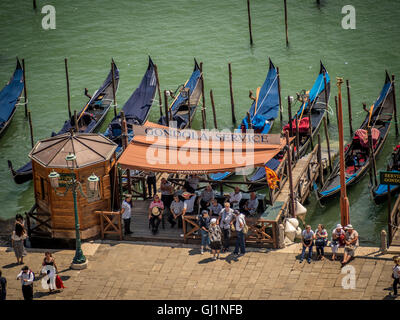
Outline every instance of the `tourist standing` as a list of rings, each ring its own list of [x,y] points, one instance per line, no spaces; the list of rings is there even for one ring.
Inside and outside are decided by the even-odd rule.
[[[234,220],[234,216],[233,209],[230,208],[230,204],[229,202],[225,202],[224,207],[221,211],[217,222],[219,225],[222,231],[223,235],[223,247],[222,252],[228,252],[229,250],[229,245],[231,233],[231,227],[233,224]]]
[[[125,200],[122,202],[121,209],[122,218],[124,222],[125,235],[133,234],[132,233],[131,229],[130,231],[131,219],[131,215],[132,197],[130,194],[126,194],[125,196]]]
[[[308,247],[309,251],[307,261],[309,263],[311,263],[312,253],[313,245],[313,241],[315,237],[314,233],[311,229],[311,225],[307,225],[305,230],[303,230],[302,235],[302,244],[303,246],[300,261],[300,263],[302,263],[304,259],[305,253]]]
[[[359,236],[357,231],[353,229],[353,225],[349,224],[345,227],[346,232],[345,235],[345,242],[344,257],[342,262],[342,266],[343,266],[348,263],[355,254],[356,249],[359,245]]]
[[[220,228],[217,224],[217,220],[216,218],[212,218],[210,222],[209,232],[210,244],[211,251],[213,255],[213,260],[219,259],[219,256],[222,244],[221,243],[222,237],[222,233]]]
[[[171,228],[173,228],[177,222],[178,224],[178,228],[182,228],[182,215],[184,207],[184,203],[180,200],[178,195],[174,195],[174,199],[171,204],[170,207],[170,214],[167,220],[171,223]]]
[[[26,233],[24,228],[20,223],[16,223],[15,225],[15,229],[12,234],[11,238],[12,242],[12,246],[14,250],[17,260],[17,264],[23,264],[23,257],[27,255],[24,245],[24,241],[26,238]]]
[[[241,255],[245,255],[245,234],[243,230],[246,224],[245,217],[245,215],[237,210],[233,210],[236,217],[236,223],[235,228],[237,237],[234,255],[239,255],[239,250],[240,248],[240,253]]]
[[[6,294],[7,282],[6,278],[2,276],[2,272],[0,269],[0,301],[2,300],[6,300]]]
[[[396,298],[398,295],[398,291],[397,286],[399,285],[400,277],[400,257],[398,256],[393,259],[395,264],[395,265],[393,268],[392,278],[393,278],[393,294]]]
[[[149,197],[150,198],[152,198],[154,194],[155,195],[157,191],[156,190],[156,176],[154,172],[150,171],[147,174],[147,179],[146,177],[147,182]]]
[[[315,242],[317,255],[317,259],[325,260],[324,259],[324,248],[327,244],[328,233],[327,232],[325,228],[322,224],[319,224],[315,232]]]
[[[209,230],[210,222],[210,218],[207,210],[203,210],[201,216],[200,214],[199,219],[198,221],[200,229],[201,237],[201,254],[205,253],[204,252],[204,249],[208,247],[210,245]]]
[[[197,196],[193,193],[190,193],[186,191],[182,194],[184,199],[184,206],[182,214],[182,220],[186,214],[191,215],[195,214],[194,213],[194,207],[196,199]],[[186,223],[186,230],[189,231],[188,229],[192,226],[191,225]],[[185,223],[185,221],[181,221],[184,223]]]
[[[332,260],[333,262],[336,258],[336,255],[338,250],[340,246],[344,245],[345,233],[341,224],[337,224],[336,228],[332,231],[331,247],[332,251]]]
[[[24,266],[21,271],[17,276],[17,280],[21,280],[22,290],[23,295],[24,299],[29,301],[33,299],[33,287],[34,275],[32,271],[30,270],[28,266]]]
[[[206,186],[206,188],[201,192],[200,199],[200,203],[201,209],[206,209],[211,205],[211,201],[215,198],[215,193],[210,184]]]
[[[250,199],[245,202],[244,209],[245,213],[252,216],[256,214],[258,208],[259,202],[257,198],[257,196],[255,192],[251,192],[250,195]]]
[[[162,212],[164,208],[164,204],[156,193],[153,200],[150,204],[149,209],[149,214],[148,218],[149,218],[150,225],[152,228],[152,232],[154,235],[158,232],[158,228],[160,223],[161,222],[163,213]]]

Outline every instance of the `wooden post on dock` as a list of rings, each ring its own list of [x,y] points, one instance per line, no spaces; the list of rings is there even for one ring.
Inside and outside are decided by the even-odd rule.
[[[25,63],[23,58],[22,60],[23,75],[24,89],[24,100],[25,117],[29,116],[28,115],[28,100],[27,95],[26,80]]]
[[[167,92],[168,91],[164,90],[164,104],[165,112],[166,124],[169,128],[169,120],[168,103],[168,99]]]
[[[349,123],[350,135],[352,138],[353,134],[352,119],[352,114],[351,103],[350,88],[349,81],[348,79],[346,80],[347,92],[348,107]]]
[[[28,112],[28,118],[30,131],[31,145],[32,149],[34,146],[34,141],[33,132],[33,128],[31,116],[31,112],[29,110]]]
[[[329,124],[329,110],[328,106],[329,108],[328,100],[327,87],[326,75],[326,71],[324,70],[323,74],[324,82],[324,95],[326,107],[326,112],[328,124]]]
[[[66,58],[64,59],[65,65],[66,78],[67,88],[67,103],[69,118],[73,117],[72,116],[70,104],[70,85],[69,80],[68,63],[68,59]]]
[[[214,126],[216,130],[217,128],[217,122],[216,113],[214,101],[213,95],[213,91],[211,89],[210,92],[210,96],[212,107],[213,114]]]
[[[250,7],[250,0],[247,0],[247,4],[248,18],[249,31],[250,39],[250,45],[253,45],[252,30],[251,16]]]
[[[343,82],[343,78],[337,78],[338,94],[338,119],[339,127],[338,125],[339,135],[339,142],[340,164],[340,176],[341,196],[340,200],[341,218],[341,222],[342,226],[346,226],[350,223],[349,210],[349,202],[347,196],[346,190],[345,173],[345,167],[344,148],[343,125],[342,99],[341,86]]]
[[[293,182],[292,172],[291,159],[291,154],[289,138],[289,134],[286,130],[285,135],[286,140],[287,156],[287,166],[288,170],[289,188],[289,212],[292,217],[295,217],[294,199]]]
[[[291,137],[292,136],[293,130],[292,118],[291,107],[291,100],[289,95],[288,98],[288,109],[289,125],[289,131],[290,129],[289,133]]]
[[[159,99],[160,116],[161,117],[163,116],[162,105],[162,99],[160,85],[158,71],[157,65],[155,63],[154,68],[156,80],[157,88]]]
[[[395,124],[395,128],[396,138],[399,134],[397,118],[397,106],[396,102],[395,87],[395,77],[392,73],[392,80],[393,90],[393,94],[394,112]]]
[[[330,146],[329,135],[327,125],[327,120],[324,116],[323,120],[324,124],[325,138],[326,136],[327,150],[328,154],[329,168],[330,172],[332,172],[332,162]]]
[[[298,161],[300,157],[299,148],[300,150],[300,146],[299,129],[299,124],[298,115],[297,113],[295,117],[296,121],[296,158]]]
[[[374,187],[378,185],[376,174],[376,169],[375,154],[372,137],[371,131],[371,127],[369,125],[368,128],[368,136],[369,154],[369,158],[371,170],[371,172],[373,176],[373,185]]]
[[[309,135],[310,141],[311,151],[314,149],[313,138],[312,124],[311,117],[311,111],[312,107],[311,105],[308,112],[309,120]]]
[[[285,22],[285,26],[286,40],[286,44],[287,48],[289,46],[288,35],[288,25],[287,8],[287,2],[288,1],[284,0],[284,8]]]
[[[318,140],[317,158],[317,160],[319,164],[319,180],[321,185],[324,185],[323,168],[322,160],[321,143],[321,139],[320,134],[319,132],[317,136]]]
[[[281,95],[281,91],[280,78],[279,67],[277,67],[277,73],[278,87],[279,101],[279,105],[280,119],[281,131],[283,128],[283,121],[282,108]]]
[[[236,120],[234,108],[233,87],[232,89],[232,76],[231,63],[228,63],[229,77],[230,94],[231,104],[232,121],[235,125],[236,124]]]
[[[127,124],[125,116],[124,111],[121,110],[121,119],[122,139],[122,146],[125,151],[128,146],[129,142],[128,141],[128,133]],[[131,182],[130,169],[128,169],[126,170],[127,176],[127,181],[128,193],[131,194],[132,190]]]
[[[111,63],[112,75],[112,88],[113,92],[114,110],[114,117],[118,116],[117,115],[117,107],[116,94],[115,77],[115,66],[113,58]]]
[[[74,112],[74,119],[75,129],[78,134],[79,132],[79,126],[77,117],[77,113],[75,109]]]
[[[188,113],[189,129],[193,128],[192,127],[192,124],[191,109],[190,93],[190,89],[188,89],[187,96],[188,94],[187,98],[188,108]]]

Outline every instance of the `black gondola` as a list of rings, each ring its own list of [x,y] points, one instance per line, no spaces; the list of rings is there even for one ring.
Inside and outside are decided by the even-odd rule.
[[[113,92],[112,69],[111,69],[106,79],[102,85],[94,94],[89,101],[77,115],[79,132],[89,133],[94,131],[99,128],[111,106],[113,102]],[[8,160],[8,165],[12,174],[15,183],[20,184],[27,182],[33,178],[31,160],[23,166],[14,171],[11,161]],[[70,131],[71,128],[75,131],[76,126],[75,125],[74,116],[65,122],[61,130],[57,133],[52,132],[52,136],[63,134]],[[118,89],[119,79],[119,71],[113,60],[114,72],[115,91]]]

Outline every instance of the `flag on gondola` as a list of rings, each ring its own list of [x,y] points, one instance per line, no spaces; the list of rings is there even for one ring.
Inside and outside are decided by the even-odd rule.
[[[277,188],[278,186],[279,179],[275,171],[271,169],[266,166],[265,167],[266,177],[269,187],[269,188],[273,190]]]

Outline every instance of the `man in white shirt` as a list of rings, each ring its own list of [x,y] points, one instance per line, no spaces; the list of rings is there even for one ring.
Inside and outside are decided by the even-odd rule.
[[[251,192],[250,197],[249,201],[248,199],[244,207],[246,214],[253,215],[254,215],[257,213],[257,209],[259,204],[256,193],[255,192]]]
[[[196,195],[188,192],[184,192],[183,195],[184,199],[184,206],[182,215],[184,216],[186,214],[193,214]]]
[[[133,234],[132,233],[130,229],[131,217],[131,201],[132,197],[130,194],[126,194],[125,196],[125,200],[123,202],[121,206],[121,210],[122,218],[124,222],[125,235]]]
[[[217,222],[219,225],[222,231],[223,235],[223,248],[222,252],[225,252],[229,251],[229,244],[231,233],[231,226],[233,223],[235,218],[234,215],[233,209],[230,208],[230,204],[229,202],[225,202],[224,207],[225,208],[220,211],[219,217]]]
[[[33,287],[34,275],[32,271],[30,270],[28,266],[24,266],[21,271],[17,276],[17,280],[21,280],[22,288],[22,292],[25,300],[33,300]]]
[[[239,209],[239,205],[242,198],[242,194],[239,187],[235,187],[234,192],[230,193],[229,200],[230,203],[232,208],[235,209]]]

